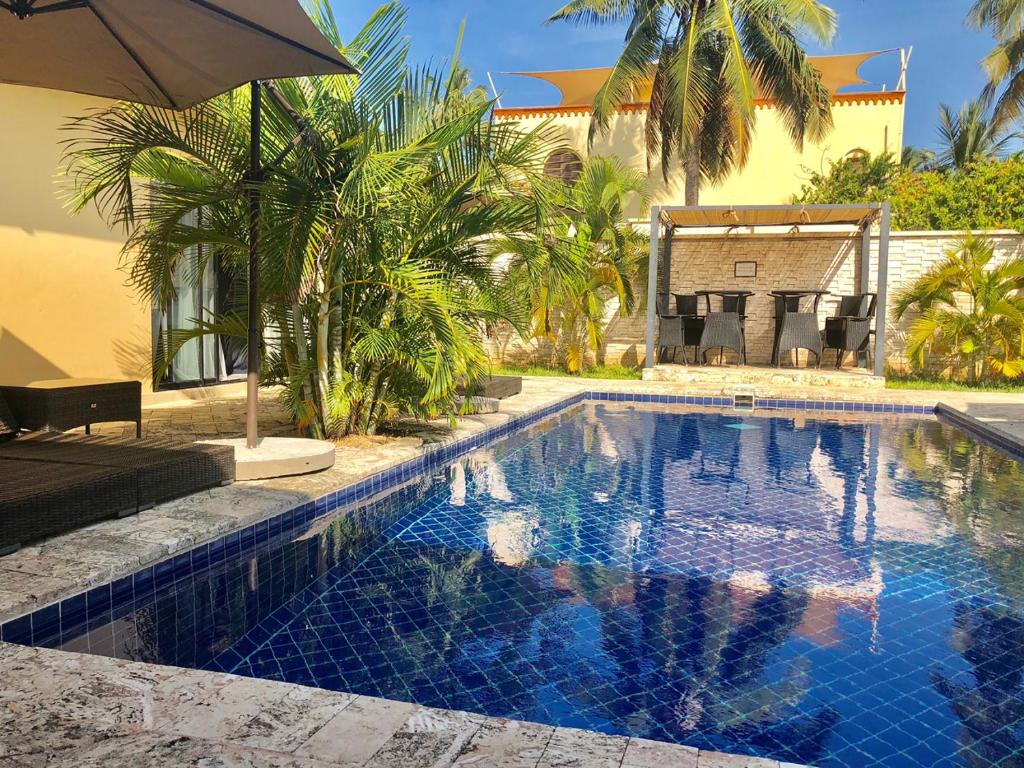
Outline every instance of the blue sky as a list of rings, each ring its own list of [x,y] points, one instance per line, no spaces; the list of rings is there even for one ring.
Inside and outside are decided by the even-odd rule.
[[[560,0],[406,0],[409,17],[408,31],[417,59],[445,59],[451,56],[460,23],[465,19],[467,28],[462,57],[478,82],[486,82],[486,72],[492,72],[506,106],[556,104],[558,94],[545,84],[502,74],[511,71],[557,69],[609,65],[621,50],[622,30],[610,28],[577,28],[563,24],[548,26],[543,22],[559,5]],[[992,45],[988,35],[968,29],[963,21],[972,0],[831,0],[840,17],[839,33],[830,52],[841,53],[914,46],[908,86],[906,142],[927,147],[934,142],[939,102],[957,105],[977,95],[985,82],[978,63]],[[333,0],[342,29],[350,36],[380,4],[379,0]],[[875,83],[893,86],[898,76],[899,58],[894,54],[864,65],[862,76]]]

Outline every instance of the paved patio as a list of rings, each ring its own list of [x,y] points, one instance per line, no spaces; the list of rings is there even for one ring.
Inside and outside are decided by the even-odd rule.
[[[0,643],[0,765],[6,767],[135,765],[142,766],[399,766],[411,768],[454,766],[618,768],[780,768],[777,761],[723,755],[629,739],[481,717],[213,673],[174,669]],[[404,437],[353,438],[339,442],[336,467],[318,475],[248,483],[210,490],[124,520],[110,521],[27,548],[0,561],[0,622],[20,615],[291,508],[419,455],[425,441],[459,439],[547,406],[586,389],[695,395],[693,386],[539,378],[525,380],[523,394],[503,402],[501,413],[464,418],[453,432],[442,425],[410,425]],[[243,401],[228,399],[146,409],[146,432],[196,439],[240,434]],[[1009,430],[1020,430],[1024,415],[1019,396],[874,390],[872,400],[933,405],[940,400],[999,422]],[[264,425],[290,431],[282,410],[272,398],[263,399]],[[822,390],[790,391],[778,396],[820,398]]]

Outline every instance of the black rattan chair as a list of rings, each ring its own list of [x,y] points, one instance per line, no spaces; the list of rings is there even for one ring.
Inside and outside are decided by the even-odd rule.
[[[675,315],[659,316],[658,346],[659,350],[659,362],[664,362],[666,350],[672,349],[671,361],[674,362],[679,349],[683,347],[685,363],[685,342],[683,330],[683,318]]]
[[[788,312],[798,312],[800,304],[800,296],[790,296],[772,295],[774,302],[774,311],[773,315],[774,329],[773,334],[772,363],[775,364],[778,359],[778,346],[783,316]]]
[[[874,292],[841,297],[836,316],[826,319],[823,343],[824,349],[833,349],[837,350],[836,369],[841,368],[847,353],[864,354],[870,355],[871,325],[876,313],[877,296]]]
[[[659,316],[675,316],[678,314],[674,309],[671,298],[671,294],[667,293],[659,293],[657,296],[657,312]]]
[[[676,314],[686,317],[695,317],[699,315],[699,297],[695,294],[672,294],[675,300],[675,306]]]
[[[816,366],[820,368],[823,351],[822,334],[819,325],[817,311],[818,301],[814,300],[813,311],[801,311],[801,296],[773,294],[775,310],[775,327],[772,362],[780,368],[782,354],[793,350],[804,349],[814,354],[816,358]]]
[[[688,363],[685,350],[692,347],[694,351],[694,360],[696,364],[698,357],[698,352],[705,325],[705,318],[699,315],[699,297],[695,294],[673,294],[676,306],[676,312],[682,319],[684,363]]]
[[[704,325],[698,350],[699,359],[702,364],[707,364],[707,353],[715,349],[731,349],[739,354],[743,365],[746,365],[745,325],[746,305],[750,293],[737,293],[721,292],[722,302],[722,312],[711,312],[710,296],[714,293],[704,293],[708,304],[708,312],[704,319]]]

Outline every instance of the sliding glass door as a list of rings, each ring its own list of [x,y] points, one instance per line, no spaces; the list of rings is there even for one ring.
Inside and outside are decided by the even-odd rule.
[[[175,331],[194,329],[200,321],[212,322],[217,314],[245,312],[245,278],[224,267],[217,258],[203,260],[201,252],[197,246],[180,262],[173,278],[177,294],[165,312],[159,314],[154,325],[154,349],[156,359],[161,357],[169,336]],[[162,382],[166,388],[207,385],[244,378],[246,373],[245,341],[233,337],[206,335],[187,342],[174,358]]]

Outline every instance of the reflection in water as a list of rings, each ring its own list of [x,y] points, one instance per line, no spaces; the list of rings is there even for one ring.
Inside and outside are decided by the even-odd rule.
[[[1024,765],[1024,691],[1021,684],[1024,673],[1024,624],[1019,617],[975,601],[967,601],[956,606],[951,644],[970,665],[971,677],[964,676],[959,680],[937,670],[933,674],[934,685],[949,701],[951,707],[963,725],[962,745],[963,764],[972,768],[995,765],[1018,768]]]
[[[932,421],[845,422],[587,407],[461,461],[438,477],[239,559],[121,610],[109,625],[87,627],[67,644],[131,658],[216,669],[427,704],[827,766],[902,765],[950,766],[1019,765],[1024,743],[1024,620],[1021,615],[1024,476],[1017,464]]]

